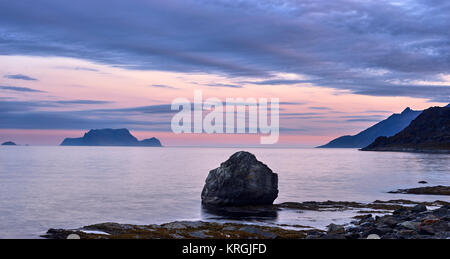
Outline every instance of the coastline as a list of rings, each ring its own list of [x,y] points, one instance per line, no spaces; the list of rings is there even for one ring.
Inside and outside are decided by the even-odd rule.
[[[42,237],[52,239],[65,239],[74,234],[80,239],[365,239],[372,235],[371,237],[387,239],[445,239],[450,238],[449,224],[450,220],[450,203],[445,201],[425,202],[416,202],[408,200],[398,200],[378,201],[366,204],[355,202],[330,201],[324,202],[289,202],[267,206],[252,206],[240,209],[247,211],[250,215],[253,211],[270,210],[278,210],[283,209],[294,210],[300,213],[305,210],[312,210],[317,212],[332,211],[358,210],[358,215],[353,217],[351,223],[347,225],[338,225],[330,223],[327,230],[316,229],[308,226],[294,225],[281,225],[274,227],[257,224],[196,221],[178,221],[157,225],[142,225],[122,224],[109,222],[91,225],[75,229],[50,229]],[[383,214],[378,216],[372,214]]]
[[[387,147],[385,148],[369,148],[371,149],[363,148],[357,150],[361,151],[365,151],[380,152],[401,152],[416,153],[435,154],[450,154],[450,150],[442,149],[426,149],[406,148],[401,148]]]

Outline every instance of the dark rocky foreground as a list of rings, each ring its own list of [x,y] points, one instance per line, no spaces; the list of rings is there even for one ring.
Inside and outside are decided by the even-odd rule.
[[[438,185],[440,186],[434,186],[422,187],[406,189],[399,189],[395,191],[391,191],[388,193],[393,193],[410,194],[414,194],[433,195],[450,195],[450,186],[442,186]]]
[[[307,226],[293,225],[286,225],[272,226],[194,221],[181,221],[168,223],[160,225],[136,225],[112,223],[104,223],[87,226],[77,229],[51,229],[42,237],[54,239],[65,239],[71,234],[76,234],[83,239],[211,239],[337,239],[365,239],[369,237],[379,237],[385,239],[445,239],[450,238],[450,203],[442,201],[420,203],[406,200],[392,200],[388,201],[378,201],[368,204],[353,202],[336,202],[332,201],[320,202],[305,202],[301,203],[291,202],[273,205],[247,207],[247,214],[269,210],[295,210],[299,212],[304,210],[323,211],[337,211],[352,210],[356,212],[355,220],[348,226],[330,224],[327,231],[312,228]],[[385,213],[385,216],[371,216],[380,213]],[[432,207],[440,207],[433,210],[428,210]],[[246,209],[244,207],[240,207],[241,212]]]

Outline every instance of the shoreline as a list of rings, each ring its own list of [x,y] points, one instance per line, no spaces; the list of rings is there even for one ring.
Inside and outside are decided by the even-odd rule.
[[[256,213],[285,209],[300,212],[306,210],[315,211],[319,213],[323,211],[334,211],[357,210],[357,215],[352,217],[351,223],[347,225],[337,225],[330,223],[327,231],[308,226],[296,225],[286,225],[268,226],[260,224],[196,221],[178,221],[161,224],[143,225],[122,224],[109,222],[86,226],[75,229],[49,229],[46,234],[40,237],[51,239],[66,239],[71,233],[82,239],[364,239],[375,233],[379,238],[394,239],[443,239],[450,238],[449,222],[450,218],[450,203],[445,201],[423,202],[418,202],[407,200],[395,200],[381,201],[377,200],[371,203],[345,202],[337,201],[315,202],[288,202],[267,206],[254,206],[240,207],[240,212],[245,212],[249,215]],[[236,212],[236,208],[232,208],[231,212]],[[371,214],[379,214],[382,216],[375,216]]]

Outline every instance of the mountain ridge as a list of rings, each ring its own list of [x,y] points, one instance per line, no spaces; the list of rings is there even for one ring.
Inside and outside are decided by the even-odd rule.
[[[432,107],[425,110],[404,129],[393,136],[389,137],[379,137],[372,143],[366,147],[361,149],[363,151],[397,151],[420,152],[441,152],[450,153],[450,106],[448,105],[444,107]]]
[[[339,137],[322,146],[318,146],[317,148],[361,148],[365,147],[374,141],[377,137],[384,136],[392,136],[394,135],[409,125],[411,121],[415,119],[423,111],[417,111],[410,109],[412,108],[407,107],[399,114],[395,113],[383,120],[362,131],[355,135],[347,135]]]

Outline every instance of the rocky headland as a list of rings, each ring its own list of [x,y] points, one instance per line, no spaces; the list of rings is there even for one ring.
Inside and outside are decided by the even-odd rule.
[[[355,135],[349,136],[351,135],[342,136],[333,140],[326,144],[318,147],[319,148],[361,148],[365,147],[373,142],[377,138],[381,136],[392,136],[399,132],[409,125],[411,121],[415,119],[422,111],[414,111],[408,107],[399,114],[393,114],[386,119],[366,129]]]
[[[379,137],[371,144],[360,150],[367,151],[387,151],[416,152],[439,153],[450,153],[450,107],[432,107],[424,111],[404,129],[395,135],[390,137]]]

